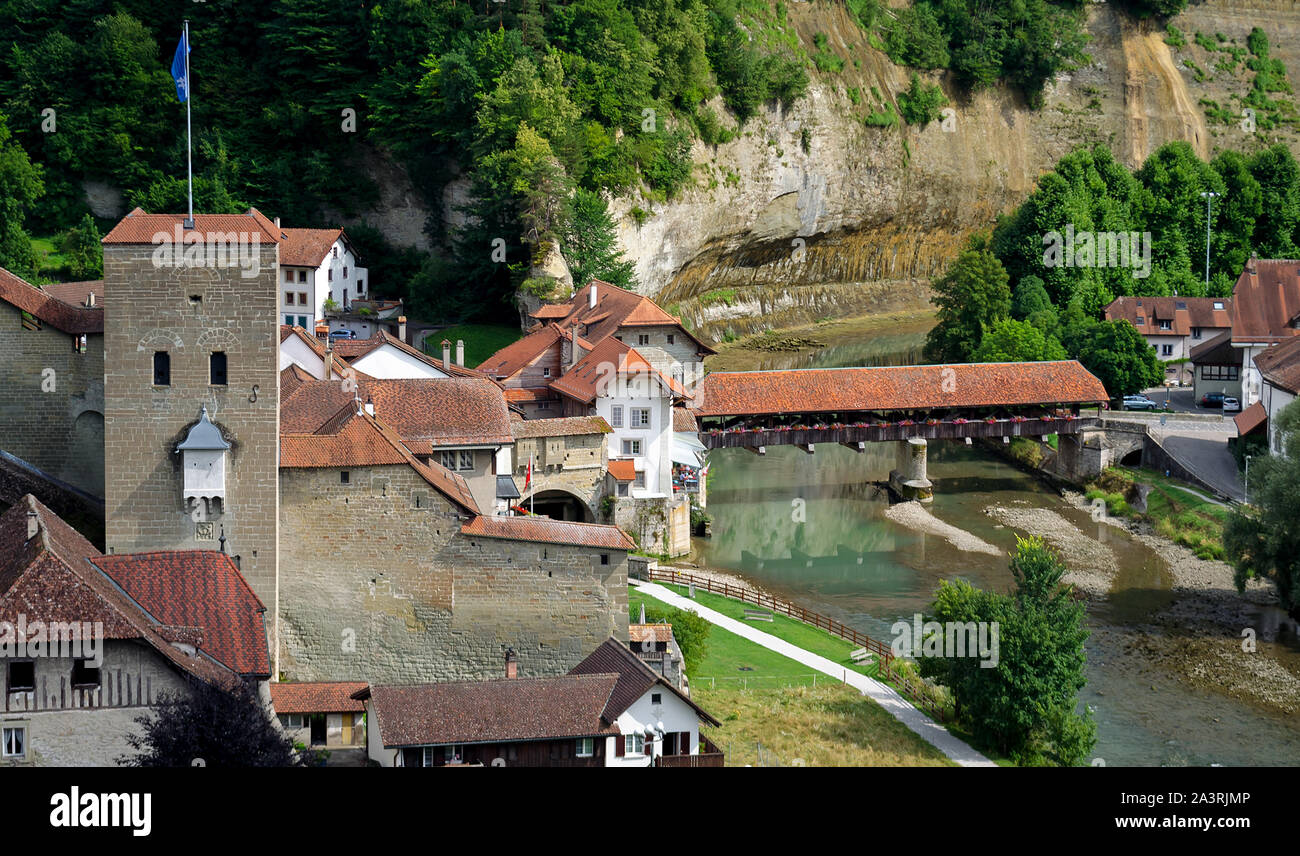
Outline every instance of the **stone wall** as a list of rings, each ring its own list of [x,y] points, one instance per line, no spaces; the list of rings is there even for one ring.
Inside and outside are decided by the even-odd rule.
[[[104,497],[104,336],[88,333],[85,353],[73,351],[74,336],[45,323],[39,331],[23,328],[20,311],[10,304],[0,301],[0,388],[6,393],[0,397],[0,448],[58,479],[98,497]]]
[[[281,533],[280,670],[293,680],[365,679],[377,683],[407,683],[499,677],[506,648],[515,648],[521,675],[564,674],[608,636],[627,639],[626,554],[616,551],[493,539],[470,539],[458,533],[463,521],[456,509],[407,466],[351,468],[349,485],[341,484],[337,470],[284,469],[281,475]]]
[[[223,531],[226,551],[238,557],[241,572],[273,615],[276,602],[278,422],[278,246],[260,246],[256,276],[241,268],[156,266],[152,245],[104,245],[105,290],[114,296],[105,305],[106,539],[109,553],[165,549],[215,548]],[[185,511],[181,457],[174,450],[198,418],[203,404],[232,447],[227,455],[223,510],[203,528]],[[227,354],[228,385],[210,385],[209,356],[216,350]],[[171,385],[154,386],[153,360],[156,350],[170,353]]]

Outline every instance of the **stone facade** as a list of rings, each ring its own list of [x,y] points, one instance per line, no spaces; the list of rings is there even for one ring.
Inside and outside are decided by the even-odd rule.
[[[107,550],[112,553],[167,549],[218,548],[220,534],[256,594],[274,615],[277,599],[277,479],[279,416],[277,245],[263,244],[257,248],[257,268],[181,267],[154,264],[152,244],[104,244],[105,290],[113,296],[106,306],[104,360]],[[203,405],[232,448],[227,452],[224,500],[219,511],[202,521],[192,518],[182,497],[183,474],[177,446],[198,419]],[[166,352],[170,359],[170,385],[154,385],[154,353]],[[225,353],[228,384],[210,384],[210,355]]]
[[[87,347],[82,354],[73,349],[76,337],[46,323],[38,330],[24,328],[19,308],[0,300],[0,388],[6,392],[0,399],[0,448],[48,474],[97,497],[104,497],[104,337],[99,334],[87,334]]]
[[[585,504],[591,514],[589,521],[601,521],[600,503],[606,492],[605,477],[607,463],[606,446],[606,435],[598,433],[560,436],[519,438],[515,440],[513,455],[513,476],[523,495],[518,503],[527,509],[529,496],[559,491],[570,495]],[[522,490],[531,455],[533,466],[533,482],[528,491]]]
[[[624,551],[463,536],[461,513],[407,465],[349,468],[348,484],[342,483],[339,469],[286,469],[281,471],[281,630],[280,671],[293,680],[363,679],[378,683],[414,683],[499,677],[505,649],[515,649],[524,675],[563,674],[609,636],[627,640],[627,560]]]
[[[36,658],[35,663],[36,690],[32,692],[9,692],[8,685],[3,686],[4,710],[0,714],[0,727],[24,726],[27,730],[27,757],[19,759],[0,758],[0,766],[115,766],[117,757],[133,752],[125,738],[139,729],[134,720],[149,710],[164,692],[184,692],[186,685],[180,674],[153,650],[138,641],[104,641],[100,686],[93,690],[73,689],[70,685],[74,660],[70,658]],[[7,669],[0,668],[0,682],[7,681]]]

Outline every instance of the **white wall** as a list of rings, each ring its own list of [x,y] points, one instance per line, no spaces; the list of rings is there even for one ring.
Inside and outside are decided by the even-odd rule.
[[[662,722],[664,732],[669,733],[687,731],[691,736],[691,754],[699,754],[699,722],[697,713],[679,697],[664,686],[656,684],[617,719],[617,724],[621,734],[643,733],[647,726],[653,728]],[[645,767],[652,763],[652,755],[662,755],[663,740],[646,741],[645,755],[617,757],[615,753],[615,738],[606,738],[606,766],[621,767]],[[653,694],[659,694],[661,703],[656,705],[651,702]]]
[[[663,496],[671,493],[671,442],[672,436],[671,395],[659,382],[643,374],[611,383],[607,395],[597,396],[596,413],[613,426],[612,410],[616,406],[623,406],[623,424],[608,435],[608,456],[611,460],[629,458],[622,452],[624,440],[642,440],[641,455],[633,457],[635,469],[639,472],[645,472],[645,488],[632,487],[630,495],[634,497]],[[646,428],[630,428],[632,408],[650,408],[650,426]]]
[[[1281,455],[1285,452],[1282,446],[1280,434],[1277,429],[1276,416],[1296,399],[1295,395],[1285,390],[1266,383],[1262,399],[1268,412],[1268,419],[1267,428],[1269,436],[1269,454]]]
[[[324,368],[323,360],[304,342],[295,335],[290,335],[280,345],[280,352],[279,369],[282,371],[295,363],[315,378],[322,379]]]
[[[366,374],[379,379],[410,378],[446,378],[448,375],[413,356],[389,344],[385,344],[352,362],[353,367]]]

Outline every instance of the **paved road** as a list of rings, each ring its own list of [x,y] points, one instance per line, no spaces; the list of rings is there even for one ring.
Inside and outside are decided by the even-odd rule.
[[[633,586],[643,593],[681,609],[695,613],[717,626],[849,684],[874,700],[887,712],[961,766],[990,767],[995,764],[920,711],[891,687],[860,673],[846,670],[843,666],[701,605],[658,584],[632,582]]]
[[[1167,400],[1170,411],[1194,413],[1206,415],[1223,415],[1221,410],[1217,408],[1209,408],[1200,406],[1193,394],[1193,389],[1189,387],[1178,388],[1157,387],[1143,390],[1143,394],[1159,405],[1164,405]],[[1225,418],[1230,421],[1236,413],[1228,413]]]
[[[1233,499],[1240,501],[1244,500],[1244,491],[1241,475],[1227,445],[1227,436],[1220,432],[1177,430],[1162,434],[1158,430],[1154,432],[1166,450],[1181,463],[1211,486]]]

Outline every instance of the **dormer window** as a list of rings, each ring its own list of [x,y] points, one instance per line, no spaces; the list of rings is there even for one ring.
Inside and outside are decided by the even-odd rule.
[[[182,463],[184,475],[183,498],[186,510],[197,522],[203,522],[220,515],[225,495],[225,480],[226,458],[230,445],[222,436],[219,428],[209,420],[207,409],[203,405],[199,421],[190,429],[185,439],[176,449],[182,454]]]

